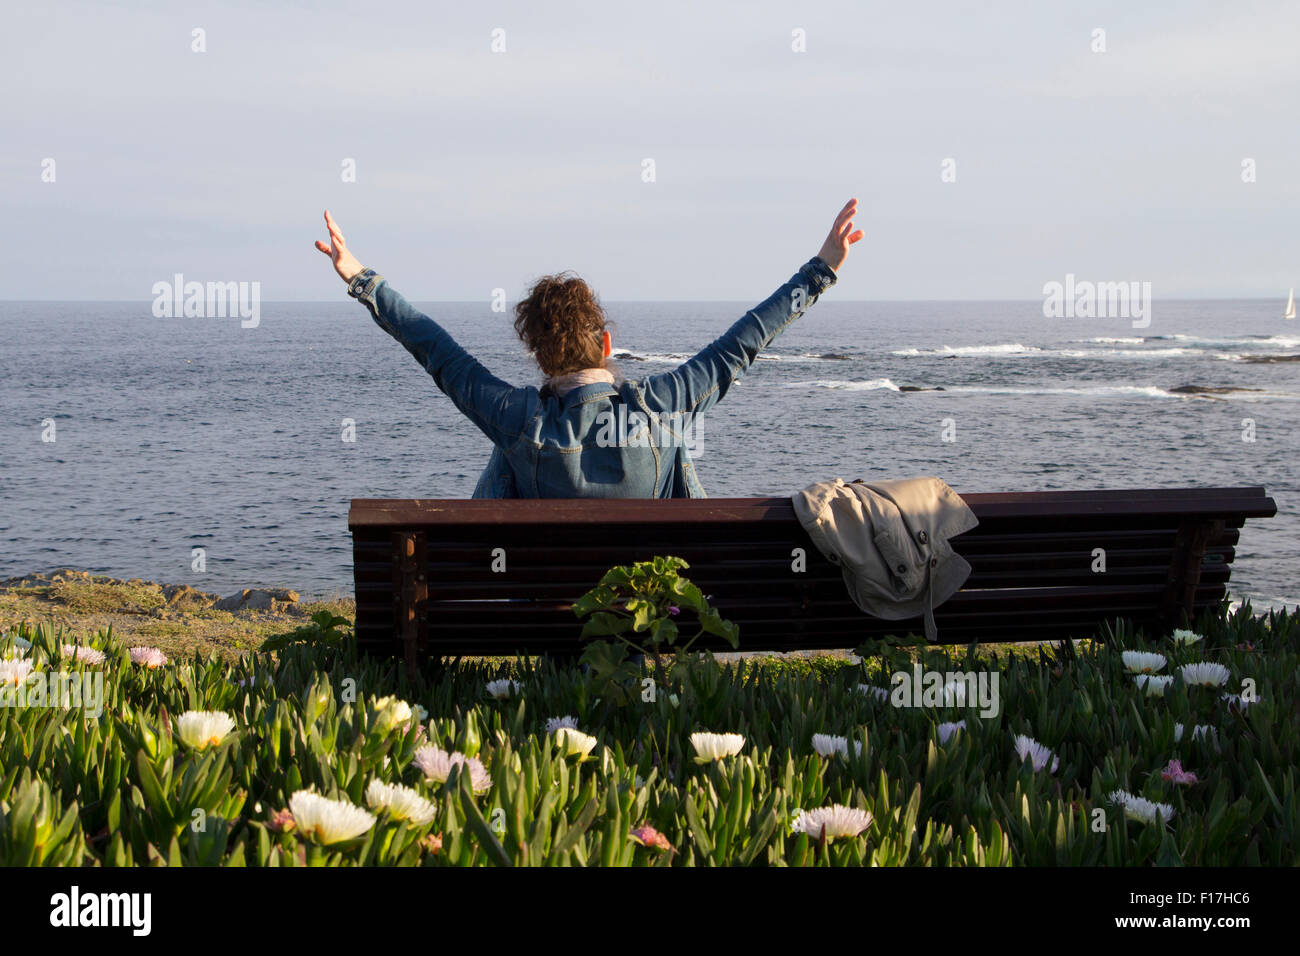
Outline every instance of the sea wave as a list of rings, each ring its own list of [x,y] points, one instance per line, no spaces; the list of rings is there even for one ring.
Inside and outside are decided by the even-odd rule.
[[[1172,346],[1160,348],[1125,348],[1074,350],[1051,350],[1044,353],[1047,357],[1056,358],[1087,359],[1108,358],[1150,360],[1177,358],[1210,358],[1226,361],[1240,361],[1243,357],[1243,353],[1235,352],[1209,351],[1205,349]]]
[[[1300,348],[1300,336],[1289,335],[1209,336],[1185,334],[1142,336],[1101,336],[1071,340],[1072,345],[1095,346],[1086,348],[1029,345],[1019,342],[1010,342],[963,346],[944,345],[936,348],[909,348],[893,350],[890,354],[906,358],[923,357],[1017,357],[1091,359],[1107,358],[1132,359],[1208,358],[1225,361],[1241,361],[1248,353],[1241,349],[1246,346],[1252,351],[1289,350]]]
[[[1035,354],[1044,353],[1044,349],[1019,343],[1003,343],[990,345],[962,346],[957,347],[945,345],[935,349],[925,349],[911,348],[892,351],[892,355],[908,357],[929,356],[989,356]]]
[[[1300,400],[1300,393],[1280,391],[1242,386],[1205,386],[1196,384],[1167,387],[1152,385],[1088,385],[1068,387],[1004,385],[900,386],[887,377],[863,380],[822,379],[781,383],[782,388],[819,388],[848,391],[865,391],[884,390],[909,393],[932,392],[958,394],[1084,396],[1102,398],[1135,399],[1227,400],[1251,402],[1265,400]]]
[[[1212,347],[1236,346],[1247,345],[1253,348],[1267,348],[1292,349],[1300,346],[1300,336],[1290,335],[1260,335],[1213,337],[1184,334],[1174,334],[1169,336],[1151,337],[1160,340],[1169,340]]]
[[[627,351],[619,351],[611,354],[610,358],[615,361],[640,361],[667,364],[679,364],[688,360],[694,356],[690,353],[643,353],[639,354]]]
[[[944,392],[1019,395],[1076,395],[1126,397],[1174,398],[1183,398],[1188,397],[1157,386],[1103,386],[1057,387],[1013,386],[987,385],[989,386],[951,386],[946,388]]]
[[[763,351],[756,356],[757,361],[781,362],[799,364],[807,363],[852,361],[860,356],[843,352],[801,353],[786,353]],[[639,353],[621,349],[610,356],[613,361],[658,363],[665,364],[680,364],[692,358],[695,353]]]
[[[1071,395],[1124,398],[1147,398],[1191,400],[1200,399],[1244,401],[1279,400],[1291,401],[1300,400],[1300,393],[1232,386],[1202,386],[1192,385],[1167,388],[1158,386],[1106,385],[1069,387],[1001,386],[990,385],[986,386],[947,386],[944,393],[972,393],[1018,395]]]
[[[1047,346],[1028,346],[1021,343],[1006,343],[983,346],[945,346],[935,349],[911,348],[891,351],[891,355],[903,357],[951,358],[956,357],[991,358],[1005,357],[1047,359],[1117,359],[1154,360],[1178,358],[1207,358],[1226,361],[1240,361],[1245,357],[1245,353],[1234,351],[1212,351],[1208,349],[1179,345],[1160,347],[1141,347],[1135,344],[1144,340],[1117,337],[1086,340],[1097,345],[1103,344],[1118,345],[1133,344],[1128,348],[1063,348]]]
[[[890,379],[886,378],[859,381],[834,379],[830,380],[824,379],[783,383],[781,387],[790,388],[822,388],[855,391],[882,390],[901,391],[902,389]]]

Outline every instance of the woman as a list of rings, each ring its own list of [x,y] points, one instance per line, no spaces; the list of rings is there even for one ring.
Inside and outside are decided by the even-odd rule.
[[[615,376],[607,365],[612,343],[600,303],[583,280],[564,274],[542,277],[516,307],[515,329],[547,377],[544,387],[514,387],[492,375],[432,319],[417,311],[374,270],[364,268],[349,250],[330,212],[324,212],[331,242],[315,241],[316,248],[329,256],[351,295],[367,306],[378,325],[399,341],[427,370],[444,393],[495,444],[492,456],[475,489],[474,498],[615,497],[646,498],[705,497],[688,452],[697,417],[720,400],[764,348],[834,283],[852,245],[865,235],[852,229],[858,201],[852,198],[839,213],[820,251],[771,296],[736,322],[726,333],[676,369],[632,382]]]

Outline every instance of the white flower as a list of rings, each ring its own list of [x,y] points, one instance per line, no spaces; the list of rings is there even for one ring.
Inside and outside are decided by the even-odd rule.
[[[565,716],[548,719],[545,726],[545,732],[548,736],[552,734],[557,730],[563,728],[577,729],[577,718],[572,716]]]
[[[143,666],[150,669],[160,667],[168,663],[168,659],[160,649],[154,647],[139,646],[128,649],[132,664]]]
[[[26,656],[32,646],[30,642],[16,635],[12,635],[13,644],[13,648],[6,648],[0,656],[6,659],[12,659]],[[5,636],[9,636],[7,632]],[[4,640],[1,636],[0,640]]]
[[[522,690],[523,684],[507,678],[502,678],[486,684],[485,688],[488,694],[496,699],[501,699],[517,693]]]
[[[836,804],[829,807],[800,812],[792,824],[792,831],[805,833],[815,839],[825,839],[828,843],[837,838],[857,836],[871,824],[872,815],[865,811]]]
[[[739,753],[745,743],[745,739],[741,734],[733,733],[718,734],[703,732],[690,734],[690,741],[696,751],[695,763],[701,764],[719,760]]]
[[[566,756],[577,756],[581,759],[586,759],[597,744],[597,738],[586,734],[574,728],[565,726],[554,730],[554,736],[557,744],[565,750]]]
[[[434,746],[424,746],[416,750],[413,756],[413,764],[421,770],[426,779],[439,783],[445,783],[451,771],[452,767],[459,763],[463,763],[464,759],[457,761],[453,759],[453,754]],[[464,757],[457,752],[454,756]]]
[[[1185,683],[1191,686],[1219,687],[1225,685],[1230,677],[1229,669],[1220,664],[1211,662],[1194,663],[1185,665],[1179,670]]]
[[[1189,645],[1202,641],[1203,637],[1188,629],[1175,629],[1172,634],[1172,639],[1174,643],[1181,645]]]
[[[373,814],[346,801],[332,800],[310,791],[304,790],[296,792],[290,799],[289,806],[297,829],[325,846],[355,839],[368,831],[377,822]]]
[[[437,807],[413,789],[399,784],[386,784],[376,778],[369,783],[366,793],[366,802],[374,810],[386,810],[394,819],[409,821],[412,825],[421,826],[433,821]]]
[[[1192,739],[1194,741],[1198,739],[1209,739],[1217,744],[1217,729],[1210,725],[1198,725],[1193,728]],[[1184,735],[1184,725],[1181,723],[1176,723],[1174,729],[1174,738],[1176,742],[1180,742]]]
[[[857,692],[871,696],[880,701],[889,701],[890,692],[888,689],[868,684],[858,684],[856,687]]]
[[[218,744],[235,729],[235,721],[227,713],[216,711],[187,711],[175,719],[174,726],[175,732],[185,744],[194,749],[201,750]]]
[[[1027,759],[1031,759],[1034,771],[1037,772],[1045,768],[1050,757],[1051,763],[1051,773],[1055,773],[1059,765],[1059,758],[1053,755],[1050,749],[1025,735],[1016,735],[1014,742],[1016,751],[1019,758],[1022,762]]]
[[[945,678],[941,693],[944,706],[955,706],[959,708],[966,707],[968,695],[973,693],[972,686],[958,674]]]
[[[1174,808],[1169,804],[1154,802],[1123,790],[1116,790],[1109,795],[1108,800],[1112,803],[1123,808],[1126,817],[1139,822],[1150,824],[1157,822],[1157,817],[1164,822],[1171,820],[1174,814]]]
[[[429,719],[429,713],[427,709],[418,703],[411,705],[415,715],[415,719],[418,724],[423,724]]]
[[[1132,651],[1123,651],[1122,660],[1129,673],[1140,674],[1152,674],[1164,668],[1167,662],[1165,657],[1159,653]]]
[[[24,683],[32,673],[33,665],[31,661],[24,659],[16,660],[0,660],[0,684],[12,684],[16,686]]]
[[[477,758],[467,757],[459,752],[448,752],[433,746],[426,746],[418,749],[413,756],[413,762],[422,772],[427,779],[437,783],[446,783],[453,767],[460,767],[460,773],[469,773],[472,788],[477,794],[491,789],[491,777],[485,766]]]
[[[945,744],[959,731],[965,731],[966,727],[966,723],[964,719],[956,722],[947,722],[939,724],[937,729],[940,743]]]
[[[415,717],[415,713],[408,703],[394,696],[385,696],[375,700],[373,708],[376,715],[376,723],[388,731],[408,727]]]
[[[65,657],[74,657],[76,661],[92,665],[102,664],[105,660],[105,655],[102,651],[86,646],[76,646],[69,644],[62,644],[62,652]]]
[[[1147,696],[1163,696],[1174,679],[1172,676],[1161,676],[1141,674],[1133,676],[1139,689],[1145,689]]]
[[[814,734],[812,738],[812,747],[821,757],[829,757],[837,754],[844,757],[848,757],[848,738],[841,736],[818,734]],[[854,753],[860,755],[862,750],[861,740],[854,740]]]

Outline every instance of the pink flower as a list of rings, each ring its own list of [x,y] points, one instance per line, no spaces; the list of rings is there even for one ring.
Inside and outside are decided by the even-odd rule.
[[[133,664],[152,669],[160,667],[168,663],[168,659],[160,649],[154,647],[138,646],[129,648],[130,658]]]
[[[274,813],[270,821],[270,827],[280,832],[288,832],[294,828],[296,824],[293,814],[287,809],[282,809]]]
[[[1162,779],[1176,784],[1187,785],[1197,784],[1198,779],[1195,773],[1183,770],[1179,760],[1171,760],[1166,768],[1161,771]]]
[[[105,662],[106,656],[102,651],[86,646],[76,646],[69,644],[62,644],[62,650],[64,657],[73,657],[76,661],[92,665],[99,665]]]
[[[640,845],[656,849],[669,851],[673,849],[666,837],[649,825],[644,825],[631,831],[629,835],[632,840]]]

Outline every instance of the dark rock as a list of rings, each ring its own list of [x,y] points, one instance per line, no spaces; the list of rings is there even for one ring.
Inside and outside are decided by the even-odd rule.
[[[286,606],[296,603],[299,599],[298,593],[288,589],[245,589],[240,592],[221,599],[214,604],[214,609],[233,612],[260,610],[273,612],[283,610]]]
[[[1288,354],[1284,355],[1249,355],[1243,356],[1241,360],[1246,363],[1257,364],[1265,364],[1295,362],[1300,362],[1300,354]]]
[[[1212,395],[1227,394],[1237,392],[1249,392],[1262,391],[1262,389],[1230,386],[1217,386],[1185,385],[1171,388],[1168,390],[1175,394]]]

